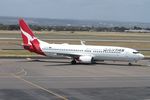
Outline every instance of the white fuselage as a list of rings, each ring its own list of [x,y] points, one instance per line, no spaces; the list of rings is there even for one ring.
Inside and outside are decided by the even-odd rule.
[[[83,45],[77,45],[61,44],[49,44],[44,42],[43,44],[42,42],[41,48],[44,53],[48,56],[62,55],[67,56],[75,55],[84,56],[89,56],[94,58],[94,60],[102,60],[119,61],[123,61],[132,62],[136,61],[135,62],[144,58],[144,55],[143,55],[137,51],[133,49],[129,48],[120,47],[106,46],[99,46]],[[44,44],[46,45],[43,45]]]

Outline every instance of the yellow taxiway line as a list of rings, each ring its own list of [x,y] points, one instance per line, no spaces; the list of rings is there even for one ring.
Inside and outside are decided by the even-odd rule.
[[[67,98],[56,93],[47,89],[40,86],[27,80],[26,80],[21,77],[14,74],[11,75],[18,79],[23,81],[33,86],[38,88],[51,94],[63,100],[69,100]]]

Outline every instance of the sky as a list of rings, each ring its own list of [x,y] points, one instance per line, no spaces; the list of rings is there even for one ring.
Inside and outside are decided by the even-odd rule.
[[[150,0],[0,0],[0,16],[5,16],[24,17],[44,18],[64,19],[71,19],[90,20],[96,20],[115,21],[134,22],[150,22]]]

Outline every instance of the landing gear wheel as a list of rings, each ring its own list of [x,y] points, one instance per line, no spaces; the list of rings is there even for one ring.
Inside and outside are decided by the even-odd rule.
[[[96,62],[92,57],[91,64],[96,64]]]
[[[132,63],[128,63],[129,66],[132,66]]]
[[[75,65],[73,64],[76,64],[76,60],[73,60],[72,59],[71,64]]]

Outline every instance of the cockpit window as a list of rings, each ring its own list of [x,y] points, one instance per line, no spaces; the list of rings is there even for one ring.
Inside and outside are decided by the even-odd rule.
[[[135,51],[137,52],[133,52],[133,54],[139,54],[141,52]]]

